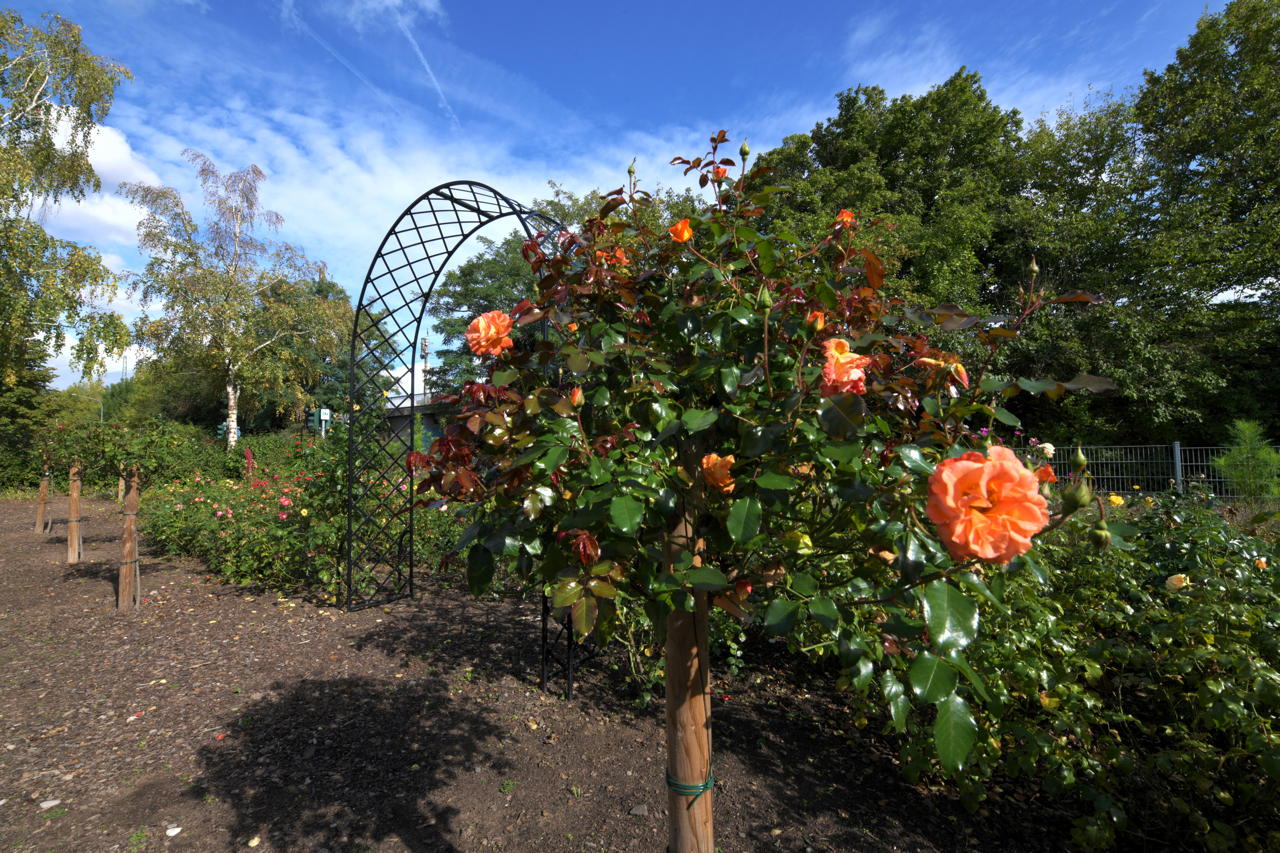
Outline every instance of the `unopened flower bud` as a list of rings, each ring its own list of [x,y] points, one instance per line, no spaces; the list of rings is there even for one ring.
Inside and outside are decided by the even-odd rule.
[[[635,162],[634,159],[629,166],[627,172],[629,177],[634,178],[636,173]]]
[[[745,139],[744,140],[740,147],[739,152],[742,162],[745,163],[750,153],[750,149]]]
[[[1100,550],[1104,550],[1110,546],[1112,539],[1112,535],[1104,521],[1100,519],[1089,532],[1089,538],[1092,545]]]
[[[1082,471],[1088,466],[1088,461],[1082,451],[1081,447],[1077,445],[1075,452],[1072,458],[1072,465],[1077,473]]]
[[[582,406],[584,401],[584,394],[582,388],[578,387],[574,387],[570,393],[570,400],[572,405],[576,407]]]
[[[1040,271],[1040,269],[1037,263],[1034,255],[1032,255],[1027,269],[1033,279],[1037,276]]]
[[[1093,491],[1089,484],[1082,479],[1063,491],[1062,509],[1063,515],[1068,515],[1088,505],[1093,499]]]

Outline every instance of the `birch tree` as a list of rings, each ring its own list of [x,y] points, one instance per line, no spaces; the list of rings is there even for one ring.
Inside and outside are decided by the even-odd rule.
[[[159,359],[182,365],[189,370],[214,373],[225,390],[228,449],[237,443],[240,392],[248,386],[284,398],[308,384],[314,360],[304,356],[298,343],[306,340],[308,349],[336,353],[342,333],[334,301],[320,298],[310,283],[323,274],[323,265],[309,261],[298,248],[261,235],[279,229],[283,218],[260,205],[259,186],[266,176],[255,164],[224,175],[207,156],[190,148],[183,154],[197,169],[208,214],[202,231],[174,188],[131,183],[121,184],[121,194],[148,212],[138,227],[140,250],[150,258],[143,273],[134,277],[133,286],[146,306],[156,306],[137,322],[136,335]]]

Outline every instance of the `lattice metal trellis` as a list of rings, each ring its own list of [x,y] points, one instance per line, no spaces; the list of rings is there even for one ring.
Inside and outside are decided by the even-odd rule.
[[[486,185],[466,180],[442,184],[423,194],[404,211],[385,236],[369,268],[356,309],[351,342],[350,398],[345,559],[345,606],[355,610],[413,595],[414,510],[406,463],[408,452],[416,447],[414,407],[426,401],[418,399],[417,359],[424,309],[440,277],[461,246],[475,232],[499,218],[515,216],[529,239],[540,234],[551,240],[562,226],[546,215],[527,208]]]

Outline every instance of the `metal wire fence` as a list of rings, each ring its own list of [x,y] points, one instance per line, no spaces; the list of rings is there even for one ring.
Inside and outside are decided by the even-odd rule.
[[[1267,494],[1269,484],[1254,478],[1242,479],[1229,477],[1218,462],[1230,448],[1223,446],[1186,446],[1176,442],[1163,445],[1086,446],[1081,449],[1088,460],[1096,492],[1141,493],[1172,491],[1185,492],[1194,485],[1203,486],[1217,496],[1228,499],[1256,501],[1280,501],[1275,494]],[[1071,473],[1071,457],[1073,448],[1060,448],[1051,463],[1058,477],[1064,478]]]

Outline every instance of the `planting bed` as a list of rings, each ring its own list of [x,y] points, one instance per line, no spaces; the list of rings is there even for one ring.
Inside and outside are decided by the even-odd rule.
[[[353,614],[207,579],[199,564],[143,556],[143,605],[138,613],[117,613],[112,589],[120,550],[118,508],[110,502],[87,501],[84,563],[66,567],[64,498],[52,504],[55,525],[49,536],[32,533],[33,502],[0,501],[0,833],[0,849],[52,851],[166,850],[657,851],[665,847],[664,732],[661,705],[637,709],[605,659],[579,671],[578,695],[570,703],[537,690],[537,606],[516,596],[476,599],[451,578],[430,578],[418,599]],[[977,814],[966,812],[951,794],[904,783],[876,719],[860,729],[822,676],[811,677],[767,644],[738,678],[716,682],[714,693],[717,843],[722,851],[1054,850],[1069,837],[1070,817],[1046,800],[1006,789]]]

